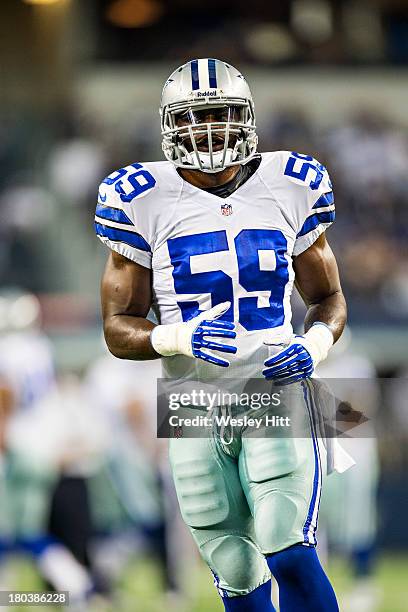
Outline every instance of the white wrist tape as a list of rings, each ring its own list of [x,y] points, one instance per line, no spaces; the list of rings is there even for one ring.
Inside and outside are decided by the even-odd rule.
[[[172,323],[174,324],[160,325],[156,326],[151,333],[150,340],[155,351],[162,356],[170,356],[181,353],[191,357],[193,355],[191,343],[191,331],[184,323]]]
[[[315,322],[312,326],[304,335],[305,342],[305,346],[309,352],[313,360],[313,363],[315,367],[326,358],[329,351],[334,342],[334,337],[329,327],[325,324],[321,322]]]
[[[182,354],[189,357],[193,357],[192,338],[193,333],[201,321],[217,319],[230,308],[230,302],[224,302],[206,311],[201,312],[200,314],[187,322],[159,325],[154,328],[151,333],[150,338],[151,343],[155,351],[162,356],[171,356],[177,354]]]

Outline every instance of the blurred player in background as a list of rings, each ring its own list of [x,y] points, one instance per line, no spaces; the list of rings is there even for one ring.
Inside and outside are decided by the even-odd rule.
[[[50,345],[40,328],[41,316],[39,302],[35,296],[19,290],[9,290],[0,296],[1,321],[0,340],[0,388],[1,410],[2,462],[2,486],[3,492],[0,513],[0,545],[2,556],[14,551],[21,551],[32,556],[42,577],[56,590],[70,590],[72,604],[83,604],[92,588],[92,582],[86,570],[60,542],[48,534],[48,520],[52,493],[59,476],[61,431],[53,357]]]
[[[367,355],[360,355],[351,349],[352,332],[347,327],[340,340],[323,363],[318,366],[316,373],[330,386],[341,402],[346,402],[356,411],[361,412],[369,421],[352,429],[349,435],[342,439],[342,445],[356,461],[356,465],[343,474],[333,474],[328,479],[322,495],[321,512],[321,525],[325,527],[329,552],[336,552],[347,557],[353,576],[353,584],[351,590],[342,597],[342,609],[346,612],[374,612],[381,606],[381,596],[374,580],[377,526],[377,494],[379,479],[379,463],[378,448],[374,420],[379,409],[380,391],[374,366]]]
[[[105,576],[111,581],[120,574],[129,559],[146,550],[154,555],[161,571],[163,587],[168,597],[168,605],[177,603],[178,609],[182,606],[179,577],[180,565],[183,561],[183,533],[177,519],[177,509],[173,488],[169,482],[168,469],[163,460],[166,448],[156,437],[156,408],[157,380],[160,376],[160,362],[133,363],[116,359],[110,354],[104,354],[91,364],[84,380],[85,398],[98,410],[98,418],[104,422],[109,432],[109,439],[103,468],[91,482],[91,502],[94,508],[95,529],[100,535],[94,547],[95,562]]]
[[[95,222],[96,233],[111,250],[102,285],[102,296],[105,337],[112,354],[125,359],[156,359],[161,356],[165,376],[180,380],[220,379],[228,366],[227,376],[245,379],[264,376],[279,383],[293,383],[293,405],[306,419],[311,432],[309,439],[234,439],[234,445],[226,446],[222,437],[170,440],[170,458],[182,515],[213,574],[226,611],[272,611],[270,572],[278,579],[281,610],[337,611],[336,597],[315,553],[318,508],[324,467],[324,450],[316,440],[307,386],[304,382],[341,334],[347,314],[335,260],[324,234],[334,219],[333,189],[325,167],[310,156],[291,152],[258,153],[254,108],[251,92],[242,74],[227,63],[212,59],[191,60],[172,73],[164,85],[161,107],[163,147],[167,162],[136,163],[112,173],[100,186]],[[294,279],[308,307],[304,335],[293,336],[289,301]],[[161,323],[157,327],[146,318],[151,305]]]

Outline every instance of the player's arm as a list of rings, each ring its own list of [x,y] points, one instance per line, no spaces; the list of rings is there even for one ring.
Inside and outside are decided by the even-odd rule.
[[[214,341],[214,338],[235,339],[234,323],[216,320],[231,306],[229,302],[218,305],[186,322],[155,326],[146,318],[152,303],[152,270],[140,265],[113,251],[109,256],[102,281],[101,290],[102,310],[105,339],[110,352],[117,357],[125,359],[143,360],[178,354],[198,358],[223,367],[229,366],[229,362],[214,355],[210,351],[219,351],[232,354],[236,352],[236,347]]]
[[[111,353],[120,358],[137,360],[154,359],[160,357],[151,344],[150,337],[154,324],[146,318],[150,309],[152,300],[152,292],[151,269],[138,264],[113,251],[109,255],[102,280],[101,289],[102,312],[105,340]]]
[[[295,273],[295,284],[308,309],[304,324],[306,333],[315,323],[322,322],[331,330],[335,343],[342,334],[346,321],[347,313],[346,302],[341,287],[338,269],[336,260],[324,233],[310,247],[298,256],[294,258],[293,265]]]
[[[305,319],[305,334],[301,336],[296,336],[289,345],[277,354],[265,361],[266,368],[263,372],[265,377],[287,382],[293,382],[310,377],[318,363],[325,359],[333,343],[340,337],[345,325],[347,313],[346,304],[341,288],[337,264],[333,253],[323,233],[311,246],[294,259],[295,283],[308,309]]]

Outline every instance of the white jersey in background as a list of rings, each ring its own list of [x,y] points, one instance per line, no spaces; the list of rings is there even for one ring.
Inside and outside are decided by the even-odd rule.
[[[379,458],[375,419],[381,406],[381,392],[374,365],[368,356],[356,353],[350,346],[351,332],[346,328],[345,332],[330,352],[328,358],[317,367],[317,373],[332,390],[339,400],[350,403],[354,411],[361,411],[368,420],[350,430],[349,434],[341,439],[342,448],[354,458],[356,465],[344,474],[334,476],[329,478],[323,491],[321,506],[321,522],[327,529],[329,541],[335,545],[339,551],[350,553],[354,550],[365,550],[373,545],[377,532],[377,493],[379,478]],[[356,516],[364,517],[362,521],[356,521]],[[346,609],[359,609],[355,606]]]
[[[54,361],[51,344],[46,336],[37,330],[28,330],[17,332],[11,332],[0,336],[0,382],[10,388],[12,392],[15,410],[26,411],[34,407],[56,388]]]
[[[89,401],[98,410],[99,416],[110,430],[111,435],[128,430],[130,425],[127,421],[126,407],[137,400],[140,404],[141,413],[151,428],[150,435],[156,431],[156,413],[157,381],[161,373],[159,361],[140,361],[120,360],[107,352],[91,363],[84,380],[84,391]]]
[[[288,341],[292,334],[290,297],[294,280],[292,258],[307,249],[334,220],[334,208],[332,188],[326,169],[310,156],[284,151],[262,153],[259,167],[250,178],[228,197],[222,198],[198,188],[183,180],[172,163],[166,161],[131,165],[113,173],[103,181],[100,187],[95,222],[96,234],[107,246],[135,262],[153,270],[153,307],[161,324],[185,321],[202,311],[229,300],[232,306],[222,319],[237,321],[237,354],[229,356],[232,365],[226,370],[205,362],[176,354],[163,360],[164,377],[195,379],[206,378],[259,376],[269,352],[264,343],[268,329],[268,338],[279,342]]]
[[[161,376],[159,364],[154,361],[134,361],[117,359],[111,353],[107,352],[97,357],[90,365],[84,381],[85,388],[92,396],[99,408],[109,413],[122,415],[124,405],[138,397],[144,405],[150,419],[155,410],[157,378]]]
[[[8,332],[0,337],[0,384],[10,389],[12,395],[13,409],[6,430],[6,442],[9,449],[25,458],[34,465],[38,462],[50,469],[54,469],[54,460],[59,451],[56,434],[60,427],[60,418],[58,410],[58,403],[55,398],[57,387],[53,353],[51,343],[45,335],[37,329]]]
[[[105,461],[112,479],[112,484],[123,506],[136,523],[156,525],[162,520],[161,498],[158,483],[158,464],[160,448],[164,445],[155,438],[156,422],[157,379],[160,375],[160,365],[158,361],[142,361],[138,362],[118,359],[107,353],[91,364],[84,381],[84,389],[88,404],[92,405],[110,434],[105,454]]]

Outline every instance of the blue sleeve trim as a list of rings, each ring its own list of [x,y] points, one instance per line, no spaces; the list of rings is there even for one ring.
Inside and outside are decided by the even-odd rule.
[[[297,239],[298,238],[310,232],[315,229],[318,225],[323,224],[328,224],[332,223],[335,219],[335,210],[330,212],[326,212],[316,213],[308,217],[302,227],[300,231],[297,235]]]
[[[99,223],[95,222],[95,231],[98,236],[104,237],[112,241],[125,243],[134,248],[148,252],[151,252],[151,247],[140,234],[119,229],[108,227]]]
[[[123,210],[103,205],[98,203],[96,207],[96,215],[100,218],[128,225],[133,225],[132,221],[128,217]]]
[[[329,192],[324,194],[316,201],[316,202],[313,207],[313,209],[332,205],[334,202],[334,196],[333,192]]]

